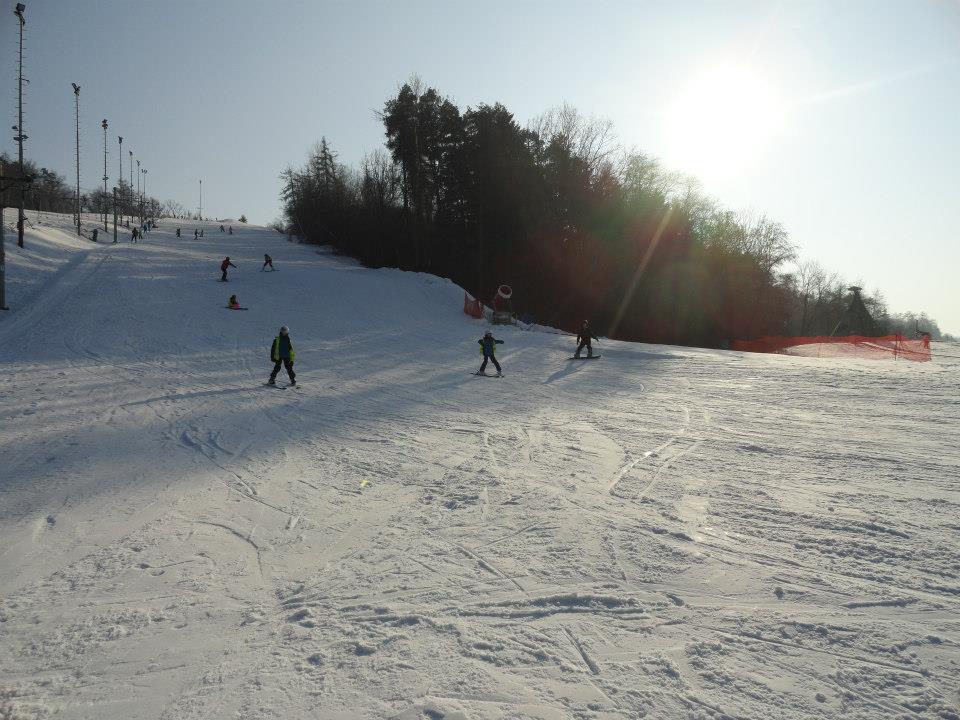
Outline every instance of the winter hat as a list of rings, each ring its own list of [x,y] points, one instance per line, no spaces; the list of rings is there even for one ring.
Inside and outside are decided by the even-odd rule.
[[[289,332],[288,327],[284,325],[280,327],[280,331],[278,331],[282,334],[288,334]]]

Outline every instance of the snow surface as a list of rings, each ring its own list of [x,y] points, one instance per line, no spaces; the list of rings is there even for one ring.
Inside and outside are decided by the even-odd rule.
[[[600,362],[571,363],[572,337],[496,327],[505,379],[474,378],[483,323],[462,315],[462,289],[430,275],[369,269],[261,228],[236,225],[230,237],[208,222],[201,242],[168,219],[141,244],[97,245],[69,236],[69,218],[50,217],[29,231],[22,251],[7,237],[9,310],[0,320],[0,718],[193,719],[234,718],[560,719],[667,718],[958,718],[960,664],[960,400],[958,376],[960,349],[935,344],[933,363],[786,357],[600,341]],[[301,388],[267,389],[268,347],[280,323],[290,325]],[[220,284],[218,264],[226,254],[240,267]],[[232,292],[251,310],[240,314],[223,308]],[[272,254],[278,273],[259,273],[263,252]]]

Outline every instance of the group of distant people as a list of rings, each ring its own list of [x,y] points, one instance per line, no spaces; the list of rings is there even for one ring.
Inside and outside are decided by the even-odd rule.
[[[144,234],[157,227],[155,220],[151,219],[147,219],[138,226],[134,226],[131,231],[131,242],[135,243],[144,238]]]
[[[194,240],[204,237],[204,233],[203,229],[195,228],[194,233]],[[227,229],[222,223],[219,227],[220,232],[222,233],[226,232],[231,235],[234,233],[231,225]],[[176,230],[176,237],[181,239],[181,229],[179,226]]]

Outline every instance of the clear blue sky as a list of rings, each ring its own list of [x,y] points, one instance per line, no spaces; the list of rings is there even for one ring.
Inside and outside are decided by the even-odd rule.
[[[758,2],[386,2],[114,0],[27,0],[26,52],[28,157],[73,178],[73,81],[81,85],[82,185],[90,189],[102,175],[102,118],[110,120],[109,175],[118,174],[116,135],[124,135],[124,174],[130,148],[148,170],[149,194],[196,209],[199,177],[204,179],[204,215],[238,217],[265,224],[279,215],[279,173],[287,163],[302,163],[312,143],[324,135],[349,165],[382,143],[382,128],[374,112],[414,72],[462,107],[500,100],[523,122],[565,100],[586,113],[613,119],[621,143],[660,156],[670,168],[701,176],[705,191],[733,209],[763,212],[784,224],[803,256],[885,293],[893,310],[928,311],[946,331],[960,332],[960,295],[955,284],[960,264],[960,236],[956,229],[960,169],[960,2],[953,0]],[[14,125],[17,25],[11,0],[4,0],[0,21],[5,50],[0,96]],[[733,145],[740,160],[732,171],[721,171]],[[717,136],[717,115],[725,117],[732,136]],[[733,111],[718,107],[730,94],[739,98]],[[7,132],[0,147],[14,153],[13,132]]]

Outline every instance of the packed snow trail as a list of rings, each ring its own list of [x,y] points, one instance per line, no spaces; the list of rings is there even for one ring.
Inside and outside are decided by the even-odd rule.
[[[487,326],[461,314],[462,290],[430,275],[368,269],[260,228],[235,225],[232,237],[206,222],[201,240],[167,219],[140,244],[92,245],[46,225],[29,232],[25,250],[8,247],[9,310],[0,327],[0,718],[305,718],[956,718],[960,596],[960,412],[956,364],[925,364],[764,356],[600,341],[600,362],[572,362],[573,337],[497,327],[504,378],[494,382],[471,376],[481,361],[476,342]],[[268,389],[270,344],[281,324],[290,326],[299,388]],[[219,264],[226,254],[238,267],[220,284]],[[249,312],[231,312],[223,306],[233,293]],[[260,272],[264,252],[272,254],[278,273]]]

